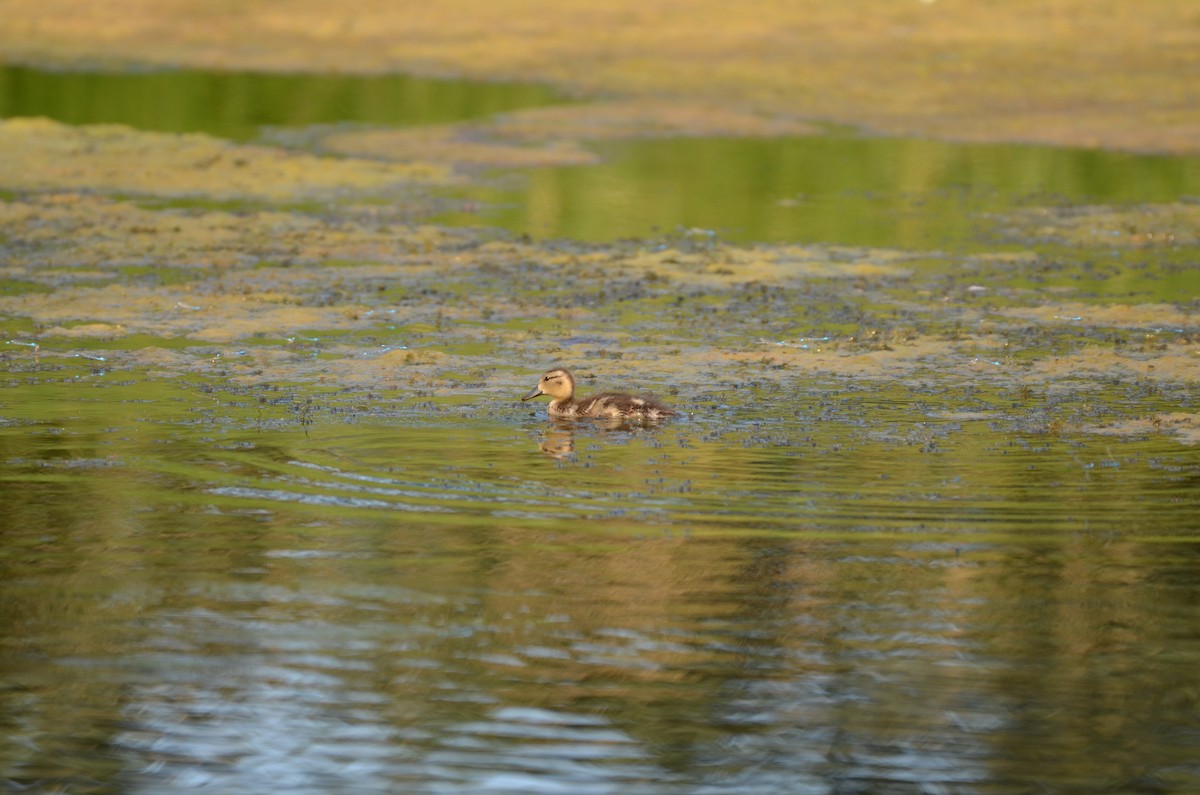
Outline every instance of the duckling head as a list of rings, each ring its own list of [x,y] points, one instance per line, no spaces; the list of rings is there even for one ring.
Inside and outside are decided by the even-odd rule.
[[[536,387],[523,397],[522,402],[543,395],[551,396],[553,402],[568,400],[573,396],[575,386],[573,377],[567,369],[558,368],[547,371],[543,376]]]

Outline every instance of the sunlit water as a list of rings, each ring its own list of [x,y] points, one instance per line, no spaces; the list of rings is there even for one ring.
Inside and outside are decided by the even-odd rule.
[[[187,346],[188,340],[50,341],[32,351],[36,328],[7,320],[0,379],[0,789],[41,793],[529,793],[598,794],[1176,792],[1200,791],[1200,453],[1165,436],[1115,437],[1056,432],[1016,390],[927,378],[882,383],[796,375],[757,386],[698,375],[669,394],[683,416],[654,429],[556,424],[517,398],[530,384],[460,390],[453,398],[332,392],[311,379],[260,393],[220,377],[143,370],[98,359],[100,347]],[[739,150],[761,179],[696,175],[703,189],[673,195],[656,159],[627,170],[633,182],[602,191],[603,171],[572,171],[584,187],[563,186],[562,224],[523,230],[592,238],[630,233],[615,220],[605,234],[581,225],[597,211],[571,197],[649,196],[638,221],[749,229],[748,237],[921,245],[986,237],[979,213],[1054,188],[1074,199],[1169,200],[1197,191],[1191,161],[1107,155],[1069,175],[1053,166],[1087,157],[1039,150],[819,140],[807,154],[779,141]],[[1073,272],[1006,276],[1019,288],[1062,286],[1173,302],[1195,283],[1194,269],[1091,284]],[[759,335],[731,321],[651,320],[661,303],[629,294],[612,314],[657,334],[666,322],[683,347]],[[1096,381],[1065,399],[1148,416],[1189,403],[1188,384],[1096,395]],[[785,300],[815,302],[785,327],[840,328],[840,298],[814,286]],[[655,214],[671,195],[739,200],[692,215]],[[690,142],[677,149],[676,165],[722,161],[721,143]],[[947,179],[898,180],[902,162],[944,164]],[[212,133],[243,138],[264,121],[237,117]],[[783,157],[811,188],[773,178]],[[721,311],[772,314],[721,295]],[[271,124],[337,121],[282,113]],[[483,103],[430,121],[501,109]],[[563,172],[531,175],[538,191]]]
[[[861,423],[850,394],[802,381],[783,409],[734,403],[648,430],[554,424],[511,399],[413,411],[382,402],[363,413],[310,417],[249,405],[221,407],[194,383],[151,387],[82,371],[75,376],[10,380],[0,399],[0,472],[5,510],[0,583],[4,635],[0,781],[36,792],[528,792],[598,793],[1191,791],[1200,786],[1195,715],[1200,684],[1200,497],[1196,451],[1159,439],[1122,443],[997,432],[1019,408],[985,400],[975,419],[941,420],[898,391],[886,396],[885,422]],[[712,396],[696,391],[678,398],[683,409]]]

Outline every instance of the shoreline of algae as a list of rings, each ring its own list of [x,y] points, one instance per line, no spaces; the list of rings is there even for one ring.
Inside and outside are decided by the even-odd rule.
[[[70,0],[0,0],[0,50],[9,62],[111,67],[133,65],[199,69],[411,74],[550,83],[582,97],[697,102],[785,119],[823,120],[891,136],[924,136],[961,141],[1018,142],[1183,153],[1200,152],[1200,108],[1194,80],[1183,79],[1200,71],[1200,8],[1182,0],[1150,0],[1136,4],[1082,0],[1017,0],[1005,3],[902,2],[879,0],[847,4],[803,0],[793,3],[752,2],[735,8],[710,0],[690,3],[596,0],[566,4],[532,0],[497,3],[463,0],[430,5],[409,0],[369,0],[344,7],[294,0],[254,5],[195,4],[184,0],[117,0],[99,5]]]
[[[793,245],[739,246],[680,238],[589,246],[560,241],[544,243],[412,223],[407,207],[341,200],[309,213],[263,206],[239,210],[153,206],[119,198],[131,188],[121,179],[109,187],[97,173],[89,193],[41,188],[0,201],[6,260],[0,307],[9,339],[3,354],[12,378],[51,377],[65,359],[100,357],[105,372],[219,375],[234,389],[254,389],[277,383],[335,385],[352,395],[386,390],[454,402],[507,401],[529,377],[555,361],[580,366],[584,377],[620,382],[634,372],[655,374],[645,386],[703,412],[715,384],[755,383],[754,391],[734,390],[735,408],[765,389],[779,393],[826,381],[868,389],[875,384],[914,390],[941,416],[973,412],[967,394],[1019,395],[1007,421],[1033,432],[1091,432],[1113,435],[1171,434],[1183,442],[1200,442],[1189,401],[1200,378],[1200,305],[1158,300],[1149,276],[1126,298],[1099,300],[1072,284],[1084,265],[1032,252],[951,259],[927,252]],[[1027,282],[1055,276],[1056,289],[1029,289]],[[56,158],[61,149],[50,134],[45,152]],[[376,184],[359,185],[360,198],[372,197]],[[260,147],[234,148],[252,161]],[[72,189],[82,174],[76,169],[63,186]]]
[[[445,167],[427,163],[411,164],[384,163],[351,158],[321,157],[253,144],[237,144],[202,134],[175,134],[137,131],[122,125],[94,125],[72,126],[41,118],[0,119],[0,136],[6,155],[0,162],[0,183],[6,191],[46,191],[81,190],[174,197],[202,197],[211,201],[299,201],[328,200],[365,191],[385,192],[398,186],[453,184],[454,178]]]
[[[1170,433],[1185,442],[1198,442],[1190,401],[1200,377],[1200,309],[1192,299],[1165,303],[1158,279],[1186,279],[1200,209],[1193,205],[1034,209],[994,219],[1003,234],[1031,249],[955,259],[933,252],[806,246],[739,246],[674,237],[601,246],[516,240],[502,233],[421,225],[435,203],[429,189],[469,180],[472,168],[589,161],[582,140],[688,134],[803,135],[813,131],[802,116],[836,119],[882,130],[971,138],[985,125],[992,141],[1029,138],[1028,117],[1016,112],[1005,124],[986,114],[958,126],[971,103],[1022,84],[1020,73],[983,88],[954,113],[938,102],[920,107],[921,117],[855,116],[874,100],[872,85],[841,93],[788,84],[802,98],[840,96],[846,107],[762,102],[763,76],[790,62],[773,48],[756,69],[744,68],[737,47],[711,62],[725,77],[703,92],[683,72],[667,70],[676,83],[629,84],[620,59],[585,87],[574,73],[535,59],[520,67],[504,61],[512,51],[479,46],[492,76],[543,78],[616,98],[596,103],[515,112],[484,121],[405,130],[331,131],[319,140],[332,157],[190,135],[144,133],[116,126],[69,127],[40,119],[0,122],[0,146],[12,156],[0,163],[0,244],[5,254],[0,308],[10,340],[2,353],[15,378],[52,372],[61,357],[103,356],[106,370],[221,374],[240,389],[271,383],[336,384],[353,392],[386,388],[430,396],[500,400],[553,361],[575,365],[606,381],[653,371],[651,387],[699,407],[712,401],[712,384],[750,383],[781,392],[826,379],[848,385],[901,384],[926,397],[939,416],[970,415],[958,393],[1018,394],[1014,425],[1037,432]],[[63,33],[87,18],[46,20],[19,2],[0,0],[29,34],[25,55],[66,60],[114,53],[163,64],[162,14],[192,12],[167,2],[87,43]],[[290,17],[251,11],[246,30],[265,23],[279,35],[251,55],[195,34],[209,49],[172,50],[182,61],[210,67],[295,68],[300,23],[312,8]],[[1095,117],[1084,114],[1033,139],[1170,150],[1195,121],[1181,113],[1176,127],[1147,125],[1139,137],[1101,125],[1092,141],[1078,136]],[[343,29],[317,28],[331,68],[369,70],[415,64],[368,48],[349,58]],[[475,75],[479,66],[443,40],[444,67]],[[1162,258],[1170,267],[1136,267],[1113,250]],[[876,29],[856,32],[856,46],[891,39]],[[1119,291],[1097,274],[1096,260],[1121,275]],[[961,34],[967,12],[959,8],[941,19]],[[944,90],[953,85],[929,79],[924,90]],[[912,9],[874,21],[892,25]],[[1168,13],[1170,4],[1153,4],[1146,14]],[[735,407],[747,408],[745,393],[735,390]]]

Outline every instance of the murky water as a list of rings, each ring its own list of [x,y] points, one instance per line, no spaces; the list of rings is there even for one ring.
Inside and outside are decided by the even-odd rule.
[[[0,583],[4,638],[0,774],[12,787],[71,792],[341,792],[867,792],[1188,791],[1200,785],[1195,724],[1200,678],[1199,455],[1158,438],[1124,443],[1012,433],[1013,401],[976,394],[973,413],[947,419],[906,388],[866,396],[803,380],[780,406],[756,407],[730,383],[686,390],[680,405],[723,400],[725,405],[650,430],[552,424],[511,399],[325,411],[312,420],[302,400],[261,401],[194,378],[170,384],[49,359],[40,372],[5,378],[0,445],[5,512]]]
[[[1188,792],[1200,790],[1200,452],[1151,422],[1193,408],[1196,329],[1174,303],[1199,290],[1193,248],[1058,250],[1044,258],[908,256],[849,250],[721,251],[692,236],[665,246],[540,251],[427,238],[381,248],[331,206],[329,227],[283,228],[266,244],[254,217],[221,216],[220,224],[250,230],[218,268],[193,249],[167,269],[168,243],[125,264],[37,246],[61,236],[49,204],[35,207],[47,235],[0,241],[22,263],[41,250],[54,267],[0,280],[11,314],[0,318],[0,788],[37,793],[631,793],[638,794]],[[826,223],[861,210],[855,195],[891,207],[863,227],[861,242],[987,239],[959,205],[989,191],[1014,206],[1049,184],[1073,197],[1166,201],[1197,190],[1192,163],[1102,154],[1087,180],[978,171],[1004,151],[1031,169],[1035,150],[951,148],[965,163],[942,180],[896,181],[877,199],[870,167]],[[655,428],[556,423],[518,399],[552,356],[590,366],[587,388],[636,385],[664,396],[683,416]],[[832,202],[842,178],[830,170],[781,211]],[[192,215],[141,218],[131,235],[163,241]],[[1042,292],[1107,312],[1097,320],[1043,307]],[[52,322],[21,314],[21,303],[58,294]],[[1056,369],[1045,360],[1083,350],[1109,356]],[[257,320],[225,336],[231,304]],[[724,143],[683,142],[679,163],[694,157]],[[809,142],[834,147],[796,170],[806,175],[844,144]],[[917,340],[925,356],[885,358]],[[913,226],[887,225],[904,206]],[[881,153],[904,142],[858,142]],[[782,190],[765,177],[757,200]]]
[[[956,144],[930,140],[879,138],[833,133],[809,138],[761,139],[656,139],[595,145],[606,158],[599,166],[571,166],[536,170],[482,194],[489,207],[479,219],[465,214],[445,216],[454,222],[495,224],[540,237],[604,241],[700,229],[726,240],[742,242],[813,242],[922,249],[973,250],[996,245],[993,216],[1022,208],[1102,203],[1166,202],[1200,198],[1200,159],[1041,146]]]

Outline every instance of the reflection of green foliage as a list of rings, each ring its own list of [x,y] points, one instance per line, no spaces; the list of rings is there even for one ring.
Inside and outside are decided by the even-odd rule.
[[[652,236],[695,227],[714,230],[720,238],[736,241],[809,241],[856,245],[922,248],[976,248],[991,224],[979,214],[1005,212],[1021,206],[1086,202],[1162,202],[1200,193],[1200,158],[1181,158],[1035,146],[951,144],[937,141],[830,136],[789,139],[662,139],[602,144],[605,164],[539,170],[530,174],[528,188],[514,194],[499,193],[491,197],[502,206],[488,218],[512,229],[542,236],[602,241],[631,236]]]
[[[256,137],[262,126],[299,126],[350,121],[378,124],[425,124],[462,120],[556,101],[550,89],[535,85],[502,85],[453,80],[434,80],[391,75],[367,76],[188,71],[100,72],[45,71],[13,66],[0,69],[0,117],[44,116],[72,124],[122,123],[143,130],[170,132],[204,132],[221,137],[244,140]]]

